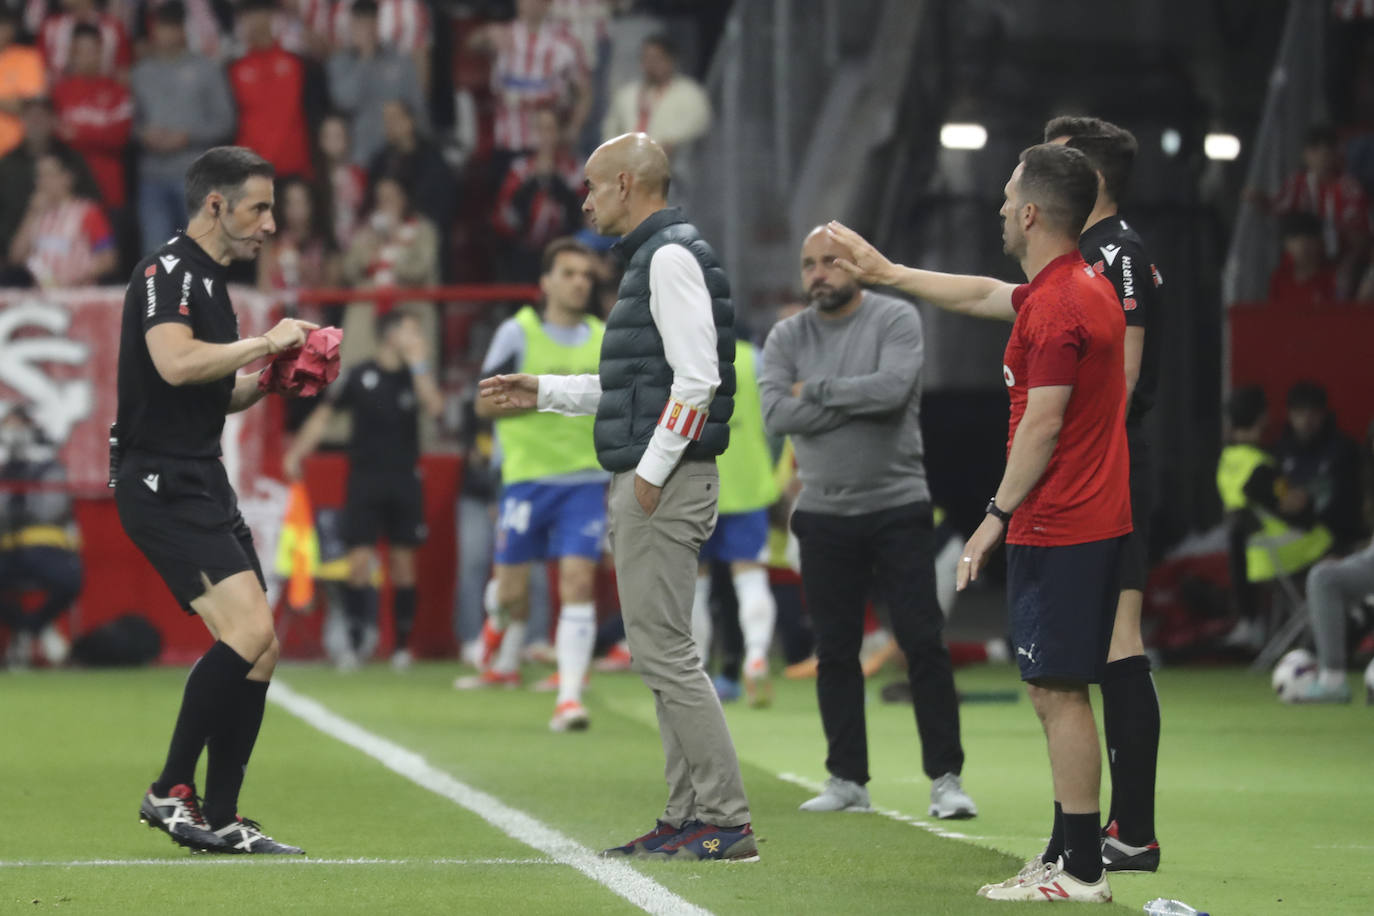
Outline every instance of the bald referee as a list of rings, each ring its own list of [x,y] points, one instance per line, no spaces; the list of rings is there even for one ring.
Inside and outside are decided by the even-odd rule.
[[[716,524],[719,483],[715,458],[727,448],[734,393],[734,314],[727,280],[710,247],[677,209],[666,208],[670,166],[662,149],[645,134],[626,134],[606,142],[591,155],[584,169],[588,194],[584,207],[598,233],[623,236],[616,247],[627,263],[616,303],[606,321],[598,374],[571,376],[504,375],[483,380],[480,391],[495,410],[536,408],[572,415],[595,413],[594,440],[601,466],[614,473],[609,494],[609,520],[622,609],[633,665],[653,692],[666,761],[669,799],[654,829],[604,853],[609,856],[645,856],[658,859],[755,861],[758,852],[734,747],[717,696],[697,654],[690,624],[699,551]]]
[[[199,615],[216,641],[190,671],[163,771],[144,795],[139,818],[194,851],[265,854],[302,854],[302,849],[273,841],[254,821],[237,816],[238,795],[263,717],[267,690],[279,652],[259,561],[220,457],[225,415],[247,409],[261,399],[257,374],[237,375],[239,368],[302,344],[313,324],[285,318],[265,335],[239,340],[237,319],[226,289],[226,268],[232,261],[255,259],[267,235],[273,233],[273,166],[247,148],[218,146],[199,156],[186,171],[185,194],[190,220],[186,228],[137,265],[125,295],[118,366],[118,404],[111,463],[117,509],[124,529],[188,613]],[[202,807],[193,781],[202,748],[208,748],[205,801]]]

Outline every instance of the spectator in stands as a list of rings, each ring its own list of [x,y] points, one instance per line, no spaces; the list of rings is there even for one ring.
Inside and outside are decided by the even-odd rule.
[[[373,0],[352,0],[348,47],[334,52],[327,64],[329,91],[334,106],[350,116],[352,123],[353,162],[366,166],[386,143],[383,110],[386,102],[398,99],[406,103],[422,125],[426,123],[423,92],[413,59],[400,55],[381,43],[378,31],[378,4]]]
[[[234,109],[223,69],[213,61],[193,55],[186,46],[185,20],[186,12],[182,0],[166,0],[154,12],[151,53],[136,65],[131,79],[135,103],[135,134],[140,143],[137,203],[144,250],[153,250],[168,240],[187,221],[183,184],[186,170],[199,154],[234,135]]]
[[[245,54],[229,66],[229,80],[238,114],[238,129],[235,144],[252,149],[273,165],[279,178],[297,176],[312,177],[309,125],[306,100],[308,87],[307,70],[301,58],[281,48],[272,32],[273,18],[279,8],[273,0],[241,0],[235,15]]]
[[[58,451],[22,406],[14,406],[0,421],[0,588],[33,587],[44,593],[41,605],[29,614],[12,601],[15,595],[0,595],[0,621],[11,631],[7,663],[20,667],[28,666],[35,640],[44,659],[51,665],[61,664],[68,655],[68,642],[56,625],[59,617],[69,609],[80,593],[83,577],[78,535],[73,519],[70,493],[65,490],[66,471],[58,459]],[[4,489],[3,484],[39,485],[38,489]]]
[[[229,30],[230,5],[220,0],[178,0],[183,3],[186,11],[185,23],[187,47],[196,56],[221,62],[228,56],[233,44],[233,37]],[[151,30],[155,22],[155,10],[169,0],[138,0],[133,15],[136,57],[140,59],[147,53]]]
[[[132,52],[126,28],[118,18],[103,11],[97,0],[61,0],[62,12],[47,16],[43,21],[39,34],[39,45],[50,73],[55,79],[69,69],[74,29],[80,24],[89,24],[97,29],[101,37],[100,73],[126,79],[132,59]]]
[[[591,110],[592,98],[587,68],[581,49],[564,24],[550,16],[551,0],[517,0],[515,21],[493,24],[474,32],[469,40],[469,49],[493,55],[492,86],[496,107],[493,174],[500,177],[514,158],[535,148],[534,112],[549,105],[569,113],[564,123],[565,138],[569,145],[575,145]]]
[[[493,218],[495,230],[510,243],[501,270],[503,280],[514,282],[534,282],[540,274],[540,260],[545,247],[555,239],[576,232],[583,224],[581,208],[585,192],[581,167],[565,143],[566,135],[553,108],[545,106],[534,115],[536,145],[533,153],[513,161],[502,183]]]
[[[355,235],[344,261],[344,277],[354,286],[417,286],[432,285],[438,281],[437,233],[431,221],[415,212],[404,180],[400,176],[386,175],[375,182],[372,189],[373,205],[366,223]]]
[[[585,157],[601,142],[601,126],[606,114],[608,99],[608,83],[612,45],[610,29],[612,14],[619,10],[628,10],[632,4],[629,0],[553,0],[551,14],[555,21],[561,23],[579,46],[590,76],[590,90],[593,102],[578,142],[578,152]]]
[[[641,52],[642,78],[621,87],[614,95],[603,128],[603,137],[608,138],[631,132],[644,132],[657,141],[672,158],[684,147],[703,136],[710,128],[712,114],[708,97],[700,84],[677,71],[677,47],[668,35],[660,33],[645,39]]]
[[[431,52],[433,41],[433,25],[428,6],[423,0],[377,0],[377,32],[380,45],[412,60],[423,91],[427,93],[430,85]],[[296,14],[303,22],[306,35],[305,42],[319,59],[326,59],[335,51],[349,46],[352,10],[348,0],[294,0]]]
[[[1298,211],[1285,214],[1280,221],[1282,252],[1281,259],[1270,278],[1269,301],[1285,307],[1302,308],[1339,301],[1336,269],[1328,260],[1323,241],[1323,228],[1320,218],[1310,213]]]
[[[80,155],[97,183],[104,206],[112,213],[122,211],[126,204],[124,157],[131,137],[133,120],[133,103],[131,94],[125,84],[100,72],[101,35],[94,26],[82,23],[73,30],[71,62],[68,74],[53,86],[52,99],[57,121],[57,135]]]
[[[5,155],[19,145],[24,136],[23,122],[19,116],[24,100],[42,95],[47,87],[41,53],[36,48],[18,43],[19,17],[9,6],[0,5],[0,156]]]
[[[96,201],[74,195],[75,176],[65,157],[50,152],[38,159],[34,187],[22,221],[10,244],[9,260],[13,270],[22,263],[32,283],[47,289],[91,285],[117,266],[117,249],[109,221]],[[16,285],[24,284],[22,274],[9,280]]]
[[[404,100],[394,99],[385,103],[382,110],[385,144],[371,160],[369,171],[370,180],[374,181],[386,174],[404,176],[408,183],[407,191],[416,208],[433,223],[439,235],[441,252],[447,250],[443,243],[455,216],[457,204],[457,183],[437,144],[420,131],[414,112]]]
[[[342,278],[340,255],[326,210],[314,185],[297,176],[280,182],[276,194],[277,211],[280,215],[276,233],[268,238],[258,259],[258,287],[265,292],[293,291],[315,287],[336,287]],[[301,316],[320,323],[316,317]]]
[[[55,135],[57,124],[51,103],[48,99],[40,97],[26,100],[21,109],[21,117],[24,127],[24,141],[0,159],[0,261],[6,257],[13,239],[24,217],[35,181],[36,162],[43,155],[52,152],[61,155],[77,175],[76,194],[98,199],[99,190],[83,161]]]
[[[321,162],[319,172],[329,192],[330,210],[332,211],[334,236],[340,250],[347,250],[361,218],[368,185],[367,174],[351,157],[349,123],[344,115],[335,113],[324,116],[318,131],[318,145]]]
[[[1323,385],[1310,381],[1300,381],[1291,387],[1287,396],[1287,424],[1273,451],[1281,472],[1289,483],[1304,490],[1315,518],[1332,532],[1337,552],[1348,550],[1364,536],[1360,487],[1360,460],[1358,445],[1339,430],[1334,415],[1329,411],[1327,393]]]

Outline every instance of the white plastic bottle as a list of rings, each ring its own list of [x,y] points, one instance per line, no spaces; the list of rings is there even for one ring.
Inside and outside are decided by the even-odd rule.
[[[1210,916],[1206,912],[1200,911],[1181,901],[1163,898],[1155,898],[1144,905],[1144,912],[1150,916]]]

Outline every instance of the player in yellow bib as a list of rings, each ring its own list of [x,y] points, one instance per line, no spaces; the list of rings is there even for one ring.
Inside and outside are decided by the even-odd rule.
[[[529,580],[532,563],[558,559],[561,612],[555,638],[558,697],[550,726],[553,731],[582,730],[590,723],[580,697],[595,641],[594,578],[606,527],[605,500],[609,474],[600,467],[593,444],[593,417],[570,417],[546,412],[502,410],[479,398],[478,415],[494,419],[502,477],[495,556],[495,577],[483,636],[485,649],[481,673],[454,682],[459,689],[519,685],[518,663],[529,614]],[[553,241],[543,253],[540,282],[545,307],[542,315],[528,305],[498,328],[483,364],[482,374],[580,374],[598,372],[603,323],[587,313],[593,285],[592,252],[570,238]]]
[[[774,463],[765,432],[757,378],[758,349],[740,339],[736,344],[735,368],[736,374],[735,408],[730,420],[730,445],[717,460],[720,479],[719,518],[714,532],[702,547],[692,615],[693,636],[704,667],[708,659],[712,634],[709,563],[715,561],[729,563],[739,608],[739,621],[745,648],[743,678],[750,705],[765,705],[770,699],[768,652],[772,640],[777,611],[768,576],[769,508],[777,501],[780,491],[774,475]]]

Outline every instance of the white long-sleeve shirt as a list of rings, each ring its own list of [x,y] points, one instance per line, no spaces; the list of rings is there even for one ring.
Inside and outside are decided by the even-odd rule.
[[[663,342],[665,358],[675,374],[669,397],[689,406],[706,412],[720,383],[716,330],[710,297],[701,267],[686,247],[672,243],[659,248],[651,259],[649,271],[650,313]],[[595,414],[602,394],[599,375],[539,376],[538,410],[569,415]],[[635,472],[653,486],[662,486],[680,460],[690,440],[679,433],[660,425],[656,429]]]

